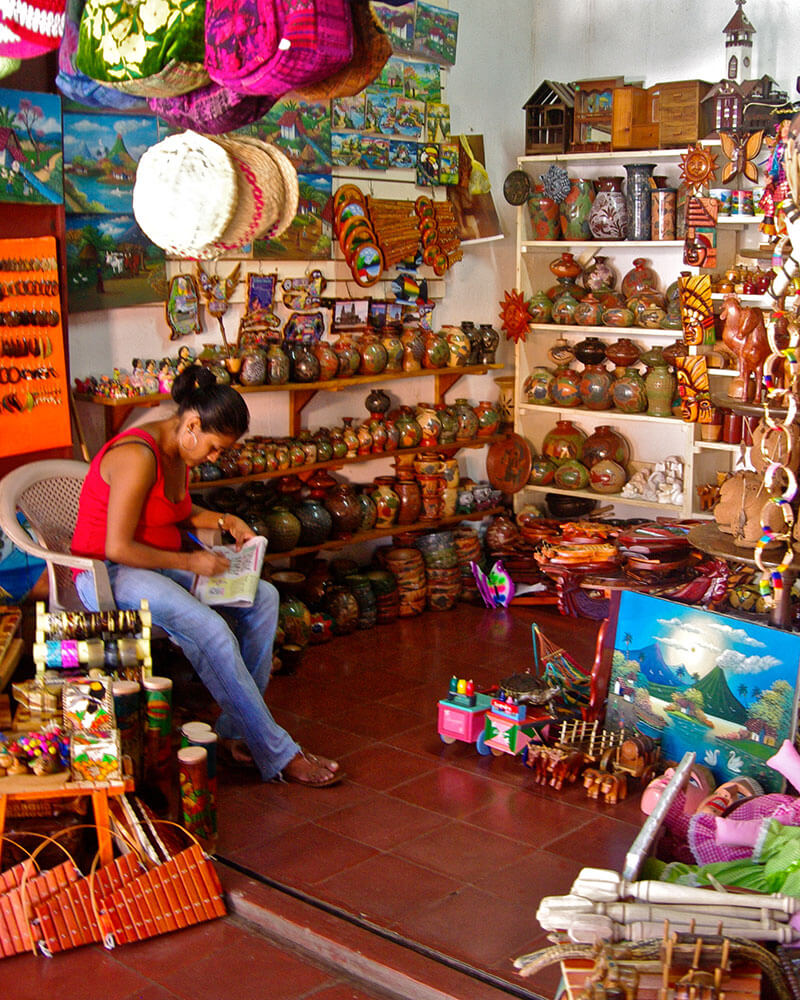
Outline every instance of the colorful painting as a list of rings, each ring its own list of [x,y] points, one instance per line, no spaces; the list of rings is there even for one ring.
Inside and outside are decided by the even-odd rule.
[[[432,186],[439,184],[439,148],[437,144],[419,144],[417,148],[416,181],[417,186]]]
[[[397,96],[378,90],[366,90],[366,108],[364,132],[370,134],[391,135],[395,134],[395,120],[397,109]]]
[[[302,174],[298,175],[299,183],[298,211],[290,226],[279,238],[270,240],[257,239],[254,244],[254,257],[259,258],[270,258],[288,260],[331,259],[332,229],[331,204],[332,180],[330,175]]]
[[[411,168],[415,167],[417,155],[417,142],[391,139],[389,145],[389,166],[403,168]]]
[[[150,242],[140,230],[133,215],[67,215],[66,220],[66,249],[69,303],[71,312],[111,309],[165,300],[167,295],[164,251]]]
[[[398,97],[396,103],[395,134],[412,139],[419,140],[422,136],[426,113],[426,105],[421,101],[403,97]]]
[[[366,134],[333,132],[332,137],[332,162],[337,165],[362,169],[386,169],[389,165],[389,152],[390,140],[383,138],[373,138]]]
[[[441,103],[441,87],[440,68],[437,64],[403,60],[392,56],[384,66],[380,74],[373,82],[372,86],[427,103]]]
[[[237,130],[240,134],[251,135],[276,145],[287,155],[299,173],[314,174],[331,174],[331,110],[329,101],[308,102],[297,99],[285,99],[276,103],[264,117],[255,122]]]
[[[449,139],[451,134],[450,127],[450,109],[448,104],[440,103],[429,103],[426,107],[426,128],[427,142],[439,142]]]
[[[395,4],[384,3],[377,1],[372,3],[372,8],[378,20],[383,27],[391,42],[393,51],[400,53],[410,53],[414,45],[414,32],[416,0],[408,0]]]
[[[459,15],[455,12],[426,3],[422,0],[418,0],[416,7],[416,15],[414,37],[414,52],[443,65],[451,66],[455,64]]]
[[[131,214],[133,189],[138,161],[145,150],[158,142],[158,127],[156,117],[95,114],[87,113],[79,114],[64,114],[64,184],[66,213],[85,214]]]
[[[55,95],[0,89],[0,202],[47,204],[60,204],[64,201],[63,184],[62,121],[60,98]]]
[[[460,147],[457,141],[439,143],[439,183],[443,185],[450,185],[458,183],[459,175],[459,155]]]
[[[365,127],[365,95],[363,91],[352,97],[346,97],[334,98],[331,102],[331,124],[333,129],[352,129],[359,130]]]
[[[766,764],[785,739],[794,740],[797,716],[796,686],[800,657],[799,635],[636,592],[615,592],[602,655],[609,672],[606,728],[629,728],[661,740],[662,758],[678,762],[686,751],[696,752],[698,763],[708,766],[719,783],[745,775],[755,778],[767,791],[780,791],[784,779]]]

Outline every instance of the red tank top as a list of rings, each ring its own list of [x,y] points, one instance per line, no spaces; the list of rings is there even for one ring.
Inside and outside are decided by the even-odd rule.
[[[156,479],[146,497],[134,536],[137,541],[160,549],[178,551],[182,542],[177,524],[187,519],[191,512],[192,500],[188,491],[189,473],[186,469],[186,491],[181,501],[173,502],[166,495],[160,450],[155,439],[149,432],[135,428],[123,432],[110,440],[92,460],[81,492],[78,517],[71,545],[73,554],[99,559],[105,559],[108,501],[110,489],[100,473],[100,464],[106,452],[125,437],[136,437],[152,449],[156,462]]]

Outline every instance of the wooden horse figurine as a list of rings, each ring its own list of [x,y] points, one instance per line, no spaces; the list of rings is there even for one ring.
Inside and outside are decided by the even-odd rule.
[[[737,296],[727,294],[719,317],[723,321],[722,338],[724,344],[737,356],[741,387],[732,387],[731,395],[744,401],[760,401],[762,393],[763,365],[770,352],[762,310],[756,307],[743,307]]]

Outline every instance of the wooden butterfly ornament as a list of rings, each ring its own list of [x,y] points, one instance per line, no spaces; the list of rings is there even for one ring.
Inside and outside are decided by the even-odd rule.
[[[736,133],[720,132],[719,137],[723,153],[730,161],[723,166],[721,174],[721,183],[726,183],[741,173],[749,180],[756,184],[758,180],[758,167],[753,161],[761,149],[764,137],[764,130],[759,130],[755,132],[740,135]]]

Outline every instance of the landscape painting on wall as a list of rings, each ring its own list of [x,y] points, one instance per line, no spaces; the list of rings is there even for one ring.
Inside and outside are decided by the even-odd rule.
[[[786,739],[794,740],[797,716],[796,684],[800,657],[800,635],[639,593],[625,591],[614,595],[603,650],[604,664],[610,668],[606,729],[626,728],[660,740],[663,760],[679,761],[687,750],[696,753],[697,762],[710,768],[719,783],[745,775],[754,778],[768,791],[782,790],[782,775],[765,764]]]
[[[51,204],[63,203],[63,165],[61,119],[61,104],[59,96],[11,90],[0,90],[0,202]]]
[[[253,257],[287,260],[330,259],[332,250],[331,198],[332,180],[330,175],[298,174],[299,188],[298,210],[289,227],[281,236],[275,239],[255,239],[253,247]]]
[[[86,214],[131,214],[133,188],[139,159],[146,149],[158,142],[158,125],[156,117],[94,114],[86,113],[78,114],[64,113],[64,188],[67,213]]]

